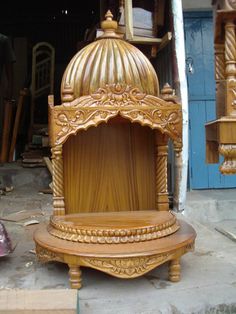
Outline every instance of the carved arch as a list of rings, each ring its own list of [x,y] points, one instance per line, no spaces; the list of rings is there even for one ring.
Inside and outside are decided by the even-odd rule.
[[[68,102],[58,106],[49,105],[49,115],[51,130],[50,129],[51,146],[62,145],[67,139],[71,135],[77,134],[79,130],[85,130],[92,126],[96,126],[103,122],[108,122],[109,119],[119,115],[133,122],[148,126],[153,129],[156,129],[163,133],[168,135],[173,141],[176,150],[181,150],[182,144],[182,114],[181,105],[173,101],[166,101],[160,98],[141,92],[138,88],[126,85],[116,84],[111,84],[99,89],[93,94],[80,97],[72,102]]]

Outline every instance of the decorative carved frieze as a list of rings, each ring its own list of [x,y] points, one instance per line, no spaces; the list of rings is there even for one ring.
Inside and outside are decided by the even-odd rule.
[[[106,122],[113,117],[120,114],[123,117],[128,119],[132,122],[137,122],[142,125],[146,125],[151,127],[169,135],[180,149],[182,145],[181,141],[182,125],[182,114],[181,105],[171,101],[166,101],[160,98],[151,95],[147,95],[139,90],[138,88],[126,85],[116,84],[111,84],[99,89],[94,93],[88,96],[83,96],[71,102],[64,103],[60,106],[50,107],[51,124],[53,124],[52,137],[53,145],[63,144],[71,134],[75,134],[81,129],[85,130],[91,126],[95,126],[102,122]]]
[[[134,278],[142,275],[153,269],[158,266],[166,262],[177,258],[184,254],[193,248],[194,244],[191,243],[186,246],[172,252],[166,253],[157,254],[149,256],[134,257],[126,258],[99,258],[81,257],[81,263],[85,266],[91,267],[121,278]]]
[[[121,258],[123,259],[117,258],[89,258],[87,257],[82,259],[84,263],[92,267],[122,278],[132,278],[137,277],[144,274],[152,269],[168,260],[170,256],[169,252],[168,254],[160,254],[151,256],[143,257],[139,257]]]

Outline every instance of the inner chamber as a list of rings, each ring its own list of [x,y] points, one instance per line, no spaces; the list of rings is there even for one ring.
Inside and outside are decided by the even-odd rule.
[[[155,132],[148,127],[144,127],[137,124],[128,122],[116,123],[112,120],[105,124],[101,124],[97,127],[92,127],[85,131],[80,131],[76,136],[70,136],[63,146],[64,180],[64,191],[66,210],[66,214],[86,212],[107,212],[120,211],[151,210],[155,209]]]

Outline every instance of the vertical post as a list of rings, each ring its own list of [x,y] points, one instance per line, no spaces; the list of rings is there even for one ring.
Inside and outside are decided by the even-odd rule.
[[[220,117],[225,115],[225,107],[222,105],[225,101],[224,96],[225,98],[225,89],[224,85],[225,77],[225,51],[224,44],[215,44],[215,70],[216,90],[216,96],[217,94],[216,100],[216,104],[217,118],[221,118]]]
[[[125,0],[125,39],[128,40],[132,40],[133,38],[133,15],[132,0]]]
[[[156,137],[156,209],[159,210],[169,210],[168,190],[167,179],[167,169],[168,147],[168,138],[167,136],[156,131],[155,135]]]
[[[174,63],[176,66],[175,72],[176,74],[175,80],[176,86],[175,84],[176,94],[180,97],[182,105],[182,125],[183,129],[182,134],[182,141],[183,145],[182,152],[175,159],[176,165],[179,169],[180,174],[179,177],[179,188],[175,190],[174,199],[174,206],[175,210],[180,211],[184,210],[185,206],[187,186],[188,160],[188,141],[189,143],[188,134],[189,126],[188,95],[188,91],[186,73],[186,63],[185,48],[184,31],[183,14],[182,1],[176,0],[171,0],[172,13],[173,17],[173,46],[174,44],[173,50],[175,51],[174,58]]]
[[[236,115],[235,88],[236,90],[236,47],[235,26],[234,21],[230,20],[226,22],[225,27],[225,59],[226,87],[226,115],[233,116],[231,115]]]
[[[53,177],[53,209],[54,207],[53,215],[65,215],[65,208],[64,195],[63,174],[63,164],[62,149],[62,145],[59,145],[52,147],[51,152],[52,150],[52,157]]]

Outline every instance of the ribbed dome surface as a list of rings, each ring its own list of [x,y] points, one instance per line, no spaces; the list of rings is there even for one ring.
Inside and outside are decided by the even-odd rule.
[[[148,94],[158,96],[159,94],[159,85],[156,73],[150,62],[143,53],[134,46],[123,40],[118,38],[101,38],[85,47],[74,56],[70,62],[63,76],[61,87],[61,93],[62,101],[71,101],[81,96],[90,94],[96,91],[98,88],[103,87],[107,84],[114,84],[118,83],[130,85],[138,88],[142,91]]]

